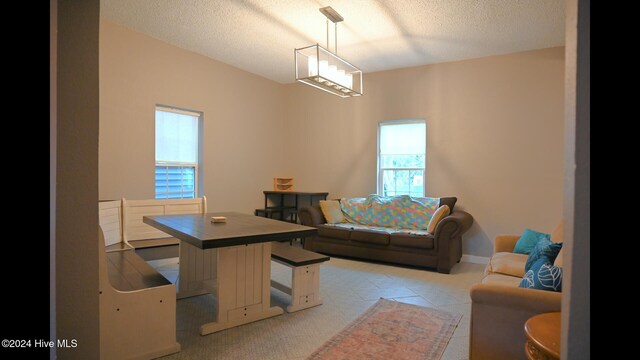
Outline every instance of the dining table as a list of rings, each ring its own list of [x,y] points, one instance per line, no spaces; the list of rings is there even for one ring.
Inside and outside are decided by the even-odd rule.
[[[179,276],[176,284],[178,299],[206,294],[213,294],[215,299],[216,321],[200,325],[200,334],[204,335],[282,314],[284,309],[270,304],[271,271],[271,242],[276,241],[280,242],[317,235],[317,228],[236,212],[212,212],[214,213],[143,216],[143,222],[160,230],[180,240],[179,263]],[[213,217],[224,217],[224,222],[213,222]]]

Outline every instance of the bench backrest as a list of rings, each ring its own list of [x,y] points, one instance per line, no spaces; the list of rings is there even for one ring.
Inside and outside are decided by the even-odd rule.
[[[108,246],[122,242],[122,204],[121,200],[115,200],[111,201],[99,201],[99,224],[103,233],[105,245]]]
[[[187,199],[160,199],[138,200],[130,200],[122,199],[123,219],[123,237],[126,242],[137,240],[166,238],[171,236],[149,225],[143,223],[143,217],[153,215],[166,215],[183,214],[206,213],[207,210],[206,197],[201,198]]]

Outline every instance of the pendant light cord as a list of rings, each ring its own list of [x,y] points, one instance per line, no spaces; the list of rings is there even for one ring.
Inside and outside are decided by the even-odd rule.
[[[327,17],[326,22],[326,41],[327,45],[326,46],[328,50],[329,48],[329,20]]]

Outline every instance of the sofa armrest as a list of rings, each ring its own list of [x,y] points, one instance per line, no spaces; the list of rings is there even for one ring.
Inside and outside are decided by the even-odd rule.
[[[471,287],[470,294],[473,303],[494,306],[506,309],[506,308],[515,309],[531,313],[531,316],[540,313],[560,311],[561,301],[561,293],[558,292],[530,289],[500,285],[488,284],[476,284]]]
[[[473,222],[473,217],[467,212],[460,210],[454,210],[451,214],[440,221],[436,227],[434,235],[435,248],[438,254],[437,271],[441,273],[449,273],[451,269],[456,263],[460,261],[462,254],[462,236],[471,226]]]
[[[326,223],[326,221],[319,206],[302,206],[298,211],[298,217],[303,225],[316,227],[317,226]]]
[[[494,246],[494,254],[500,252],[507,252],[512,253],[515,247],[517,240],[521,237],[518,235],[497,235],[495,239]]]
[[[465,232],[470,228],[473,222],[473,217],[468,213],[464,211],[460,210],[454,210],[452,213],[440,221],[436,227],[434,234],[434,237],[437,239],[443,236],[446,238],[453,238],[461,236]]]
[[[474,360],[483,359],[524,359],[524,346],[526,339],[524,328],[524,323],[531,317],[541,313],[561,311],[561,293],[491,284],[476,284],[471,287],[470,293],[472,302],[471,310],[469,352],[470,359]]]

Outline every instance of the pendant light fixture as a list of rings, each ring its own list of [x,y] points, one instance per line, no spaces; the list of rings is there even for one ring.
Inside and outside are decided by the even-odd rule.
[[[296,82],[298,81],[341,97],[347,97],[360,96],[363,94],[362,79],[362,71],[337,55],[337,23],[345,19],[331,7],[324,7],[319,9],[322,14],[327,18],[327,49],[318,44],[296,49],[294,50]],[[334,33],[335,37],[334,46],[334,52],[329,51],[329,19],[334,23]]]

